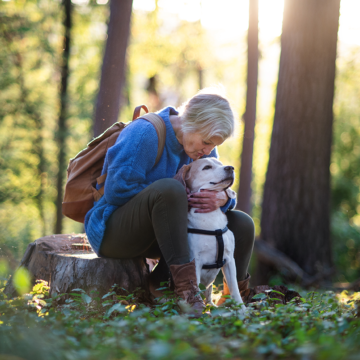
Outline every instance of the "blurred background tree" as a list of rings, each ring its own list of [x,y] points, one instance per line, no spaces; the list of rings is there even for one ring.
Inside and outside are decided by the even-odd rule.
[[[286,254],[311,276],[332,268],[330,232],[330,174],[329,170],[332,139],[333,109],[336,51],[340,0],[320,0],[316,1],[306,0],[299,2],[295,0],[285,0],[283,27],[281,39],[281,52],[274,121],[268,167],[264,189],[261,224],[261,239],[271,243],[279,250]],[[270,272],[266,264],[257,267],[260,282],[267,283]]]
[[[251,215],[252,208],[251,199],[252,189],[251,185],[253,172],[252,168],[255,128],[257,95],[258,75],[258,60],[259,56],[258,45],[258,0],[249,0],[249,27],[247,37],[248,50],[247,53],[247,81],[246,104],[245,112],[243,116],[244,124],[244,131],[242,143],[242,148],[240,166],[240,175],[238,192],[237,197],[237,203],[236,208]]]
[[[334,142],[330,170],[332,177],[332,208],[331,229],[334,261],[339,270],[339,281],[345,282],[360,276],[360,166],[360,104],[358,100],[360,96],[360,46],[351,50],[345,58],[338,60],[337,78],[336,82],[337,94],[334,105],[335,117]]]
[[[94,136],[96,137],[103,133],[108,128],[117,121],[121,105],[122,91],[125,83],[126,63],[126,53],[130,29],[130,23],[132,8],[132,0],[125,0],[121,1],[111,0],[110,5],[110,16],[107,34],[107,38],[102,66],[102,70],[98,96],[96,104],[94,124]]]
[[[57,130],[55,135],[58,151],[58,166],[56,187],[57,191],[57,195],[55,204],[56,211],[55,234],[62,234],[62,221],[63,217],[61,209],[63,198],[63,192],[64,180],[66,176],[66,166],[67,162],[65,158],[66,154],[66,140],[68,136],[67,118],[68,116],[68,85],[70,73],[69,68],[69,63],[71,46],[72,20],[73,6],[70,0],[62,0],[63,26],[63,50],[60,57],[60,86],[59,97],[60,107]]]
[[[28,243],[40,236],[53,233],[56,219],[56,178],[58,171],[58,147],[55,139],[58,127],[61,64],[63,45],[63,14],[61,3],[45,0],[41,2],[36,1],[18,2],[0,2],[0,39],[2,51],[0,57],[0,109],[0,168],[0,232],[1,256],[7,258],[14,266],[21,257]],[[73,44],[70,61],[71,78],[68,87],[69,97],[67,119],[70,136],[66,139],[65,148],[72,150],[64,152],[65,161],[84,147],[91,138],[94,96],[98,85],[98,75],[106,29],[107,7],[90,3],[86,9],[76,6],[73,16]],[[81,230],[81,226],[65,219],[64,232]]]
[[[57,92],[56,76],[52,64],[57,61],[56,45],[58,40],[54,35],[56,31],[57,17],[57,5],[50,3],[38,9],[35,3],[29,3],[27,7],[28,12],[24,12],[22,6],[15,4],[5,12],[3,3],[1,9],[0,34],[1,50],[0,83],[1,90],[0,107],[1,114],[0,118],[1,134],[0,146],[1,158],[0,210],[1,216],[0,235],[2,251],[12,259],[18,259],[32,237],[50,232],[53,219],[50,215],[55,210],[52,204],[54,193],[50,184],[56,168],[51,166],[52,157],[55,151],[53,142],[54,122],[50,120],[56,116],[57,106],[55,100]]]

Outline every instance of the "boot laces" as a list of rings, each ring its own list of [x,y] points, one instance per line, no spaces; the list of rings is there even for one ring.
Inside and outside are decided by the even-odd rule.
[[[188,294],[187,301],[188,303],[192,305],[196,303],[203,303],[203,301],[199,293],[199,289],[198,286],[194,285],[194,284],[193,280],[190,280],[190,290]]]

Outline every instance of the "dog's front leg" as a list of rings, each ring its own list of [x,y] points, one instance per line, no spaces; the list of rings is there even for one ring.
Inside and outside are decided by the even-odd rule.
[[[203,265],[201,261],[200,260],[195,258],[196,278],[197,276],[197,285],[199,285],[201,281],[201,277],[202,265]]]
[[[205,291],[206,304],[210,304],[211,306],[218,307],[213,303],[212,298],[212,293],[213,283],[211,283]]]
[[[222,269],[224,276],[230,292],[231,297],[238,303],[243,305],[243,303],[239,290],[237,282],[236,273],[236,267],[235,262],[233,259],[226,263]],[[242,310],[246,312],[246,306],[242,305]]]

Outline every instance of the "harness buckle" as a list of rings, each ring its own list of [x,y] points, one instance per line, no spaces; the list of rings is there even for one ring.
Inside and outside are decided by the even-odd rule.
[[[223,232],[222,233],[222,229],[217,229],[213,232],[215,232],[215,236],[222,236]]]

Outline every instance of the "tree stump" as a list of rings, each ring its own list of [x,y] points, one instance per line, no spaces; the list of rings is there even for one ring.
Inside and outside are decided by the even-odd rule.
[[[51,296],[70,292],[76,288],[84,289],[89,295],[92,290],[99,292],[98,296],[102,296],[108,292],[112,285],[116,284],[120,287],[132,292],[137,288],[144,290],[146,296],[148,293],[148,282],[149,268],[144,258],[126,259],[114,259],[98,257],[87,243],[85,234],[79,234],[75,235],[53,235],[40,238],[28,245],[27,249],[19,266],[26,268],[32,276],[32,283],[34,284],[36,280],[44,280],[49,282]],[[12,297],[18,296],[16,290],[10,278],[6,285],[4,292],[7,296]]]

